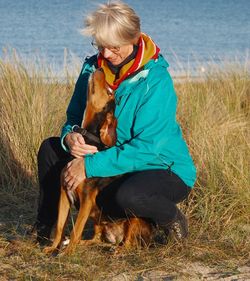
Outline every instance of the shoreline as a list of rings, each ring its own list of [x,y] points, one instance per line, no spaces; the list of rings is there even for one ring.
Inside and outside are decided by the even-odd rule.
[[[14,49],[7,49],[1,57],[0,55],[0,67],[6,64],[17,67],[21,67],[31,76],[39,74],[46,81],[55,81],[64,82],[65,79],[77,79],[81,70],[84,61],[87,56],[79,57],[72,53],[68,50],[64,48],[64,54],[61,62],[52,60],[48,61],[48,58],[40,54],[23,55]],[[211,60],[194,60],[193,62],[187,61],[181,61],[173,52],[173,57],[169,58],[165,57],[168,62],[171,61],[167,69],[174,81],[178,83],[185,81],[202,81],[215,72],[239,71],[250,72],[250,58],[248,50],[245,54],[241,54],[241,57],[235,57],[231,60],[222,58],[215,60],[211,58]]]

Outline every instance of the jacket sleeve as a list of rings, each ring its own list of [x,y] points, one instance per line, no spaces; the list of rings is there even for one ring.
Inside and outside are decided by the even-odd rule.
[[[176,96],[170,76],[165,74],[166,79],[157,79],[151,86],[149,85],[147,93],[146,92],[135,115],[132,127],[133,135],[132,139],[121,145],[117,145],[106,150],[90,155],[85,155],[85,161],[86,177],[102,177],[113,176],[126,173],[148,169],[156,163],[158,166],[161,162],[160,157],[161,146],[165,144],[164,136],[170,135],[175,123],[176,105]]]
[[[86,107],[87,91],[88,80],[91,73],[91,69],[87,66],[89,66],[86,61],[83,66],[80,74],[75,85],[75,88],[69,104],[66,113],[67,118],[65,123],[62,128],[61,133],[61,144],[64,150],[68,151],[67,147],[64,144],[64,139],[67,134],[72,131],[72,127],[75,125],[81,126],[82,121],[85,108]]]

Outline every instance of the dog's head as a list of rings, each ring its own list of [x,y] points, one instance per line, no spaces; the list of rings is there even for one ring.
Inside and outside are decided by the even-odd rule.
[[[122,221],[112,222],[107,222],[103,225],[102,236],[102,240],[108,243],[114,244],[118,244],[122,242],[124,238],[125,233],[124,228],[125,220],[120,220]]]
[[[95,112],[99,112],[102,111],[105,106],[110,100],[114,99],[113,91],[108,85],[105,80],[105,75],[102,69],[103,68],[99,68],[89,77],[88,89],[87,106],[91,106],[91,111]]]
[[[87,101],[84,118],[82,126],[84,128],[99,136],[100,136],[101,140],[105,145],[110,146],[114,145],[116,141],[116,129],[117,123],[116,119],[114,115],[115,106],[114,95],[113,91],[105,81],[105,75],[102,69],[99,68],[90,76],[88,84],[88,92]]]

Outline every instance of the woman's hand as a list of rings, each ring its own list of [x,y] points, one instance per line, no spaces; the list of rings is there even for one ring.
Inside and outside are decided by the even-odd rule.
[[[63,185],[65,189],[73,191],[79,184],[85,180],[86,176],[85,169],[84,160],[81,156],[81,158],[78,158],[74,159],[67,164],[62,176],[63,184]]]
[[[82,135],[78,133],[74,132],[67,134],[65,138],[65,141],[68,147],[71,154],[72,155],[77,158],[81,157],[87,154],[92,154],[98,151],[96,147],[91,145],[86,144],[84,139]]]

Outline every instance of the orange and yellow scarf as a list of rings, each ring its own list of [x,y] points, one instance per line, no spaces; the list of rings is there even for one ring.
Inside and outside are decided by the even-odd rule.
[[[111,70],[108,65],[107,60],[103,57],[101,53],[98,56],[98,67],[101,67],[104,71],[106,79],[106,81],[113,90],[116,90],[122,81],[123,81],[132,74],[134,73],[144,66],[149,60],[153,59],[157,59],[159,54],[160,50],[158,47],[149,36],[143,33],[142,32],[139,40],[137,56],[122,67],[119,74],[119,78],[115,80],[115,75]]]

